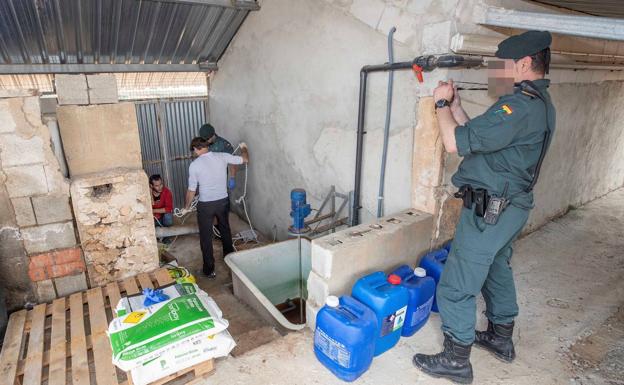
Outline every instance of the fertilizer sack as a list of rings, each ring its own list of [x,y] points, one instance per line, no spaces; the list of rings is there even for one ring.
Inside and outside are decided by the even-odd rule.
[[[174,350],[180,346],[195,342],[212,335],[218,334],[228,327],[228,322],[220,316],[221,312],[208,295],[202,291],[174,298],[114,319],[109,326],[108,331],[113,353],[112,362],[125,372],[158,357],[167,351]]]
[[[220,333],[200,339],[194,342],[189,342],[173,350],[167,351],[157,358],[139,366],[131,370],[131,374],[134,385],[145,385],[210,359],[227,356],[236,345],[235,341],[226,329]]]
[[[141,293],[130,295],[119,300],[115,310],[118,318],[132,312],[140,310],[145,308],[144,304],[145,296]],[[192,294],[202,290],[195,284],[191,283],[174,283],[158,288],[171,299],[177,298],[183,295]],[[221,317],[220,309],[218,316]],[[214,306],[218,309],[215,303]],[[213,300],[209,298],[211,302]]]

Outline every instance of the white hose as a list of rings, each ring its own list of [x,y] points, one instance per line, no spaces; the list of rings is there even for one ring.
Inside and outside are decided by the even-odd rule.
[[[254,234],[255,242],[258,243],[257,234],[254,229],[247,210],[245,197],[247,193],[248,173],[248,166],[249,165],[245,164],[245,177],[243,193],[239,198],[234,201],[238,204],[242,204],[246,219],[250,227],[251,232]],[[190,209],[178,208],[174,208],[173,215],[179,218],[183,218],[181,222],[183,224],[188,214],[196,210],[197,204],[198,204],[199,196],[195,196],[189,208]],[[213,232],[217,237],[221,237],[216,227],[213,225]],[[243,237],[238,234],[233,238],[233,241],[239,240],[243,240]],[[233,150],[233,154],[240,149],[240,144]]]

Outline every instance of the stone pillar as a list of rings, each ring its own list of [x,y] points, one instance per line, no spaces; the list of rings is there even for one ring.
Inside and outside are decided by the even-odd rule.
[[[151,207],[151,200],[147,176],[142,169],[114,169],[109,171],[80,176],[73,179],[70,188],[77,226],[84,252],[91,286],[100,286],[113,281],[156,269],[159,265],[158,253]]]
[[[412,173],[412,207],[432,215],[434,223],[432,227],[431,242],[431,247],[434,247],[453,237],[456,223],[461,207],[461,201],[453,198],[454,187],[450,183],[450,175],[449,170],[456,170],[455,160],[458,157],[445,153],[435,113],[433,97],[421,97],[419,101],[419,121],[414,133],[414,143]],[[450,168],[446,166],[450,160],[452,164]]]

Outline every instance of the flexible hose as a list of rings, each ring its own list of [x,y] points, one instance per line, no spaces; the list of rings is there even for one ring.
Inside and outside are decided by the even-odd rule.
[[[394,71],[389,71],[388,76],[387,99],[387,106],[384,133],[383,149],[382,154],[380,177],[378,196],[377,215],[378,219],[384,215],[384,194],[385,174],[389,137],[389,132],[391,117],[393,86],[393,79]],[[393,41],[393,36],[396,30],[396,27],[392,27],[388,35],[388,48],[389,64],[394,64]]]
[[[245,164],[245,179],[243,193],[239,198],[234,201],[237,203],[242,204],[245,215],[251,231],[254,235],[255,240],[258,244],[257,234],[254,229],[247,210],[246,203],[245,199],[247,194],[248,172],[248,166],[249,165]],[[183,223],[186,219],[188,214],[196,210],[196,207],[198,202],[199,196],[196,196],[193,200],[188,210],[174,208],[173,215],[180,218],[183,218],[181,222]],[[216,227],[213,225],[213,232],[217,237],[221,237]],[[239,236],[235,236],[232,240],[241,240],[245,237]],[[233,150],[233,154],[240,149],[240,145]]]

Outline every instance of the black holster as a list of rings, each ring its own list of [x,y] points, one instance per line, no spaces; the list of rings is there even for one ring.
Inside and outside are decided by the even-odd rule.
[[[472,209],[474,203],[475,205],[474,209],[476,216],[483,217],[489,202],[489,195],[486,189],[479,188],[474,190],[471,185],[465,185],[461,186],[458,192],[454,194],[455,197],[463,200],[463,206],[468,209]]]

